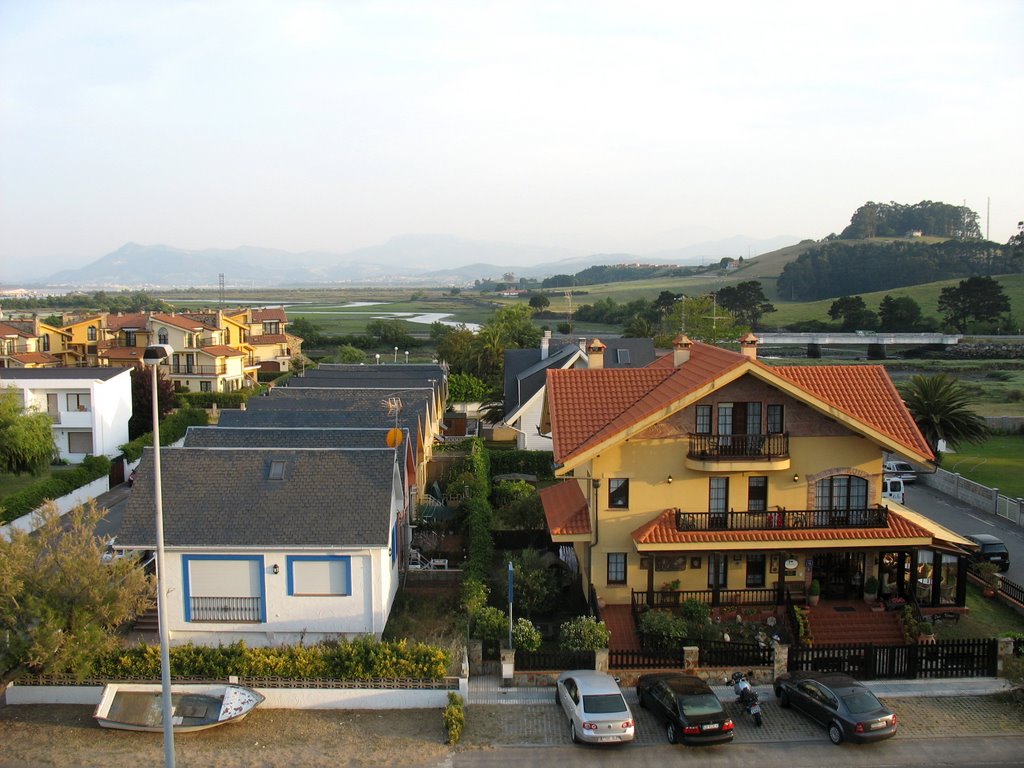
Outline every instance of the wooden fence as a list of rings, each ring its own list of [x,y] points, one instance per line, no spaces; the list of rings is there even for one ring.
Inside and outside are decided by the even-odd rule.
[[[997,675],[998,642],[995,638],[939,641],[932,643],[901,645],[836,645],[805,648],[796,646],[790,647],[788,667],[790,671],[804,670],[841,672],[861,680],[963,677],[988,677]]]

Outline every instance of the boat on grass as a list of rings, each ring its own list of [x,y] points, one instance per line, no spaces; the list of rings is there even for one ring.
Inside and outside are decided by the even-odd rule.
[[[242,719],[265,699],[263,695],[248,687],[229,684],[171,685],[172,725],[174,734],[202,730]],[[162,688],[160,684],[132,683],[112,683],[105,686],[93,716],[100,726],[115,729],[158,732],[163,732]]]

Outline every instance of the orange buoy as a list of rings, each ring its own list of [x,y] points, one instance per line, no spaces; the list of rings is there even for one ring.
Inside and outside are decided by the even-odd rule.
[[[387,445],[392,448],[397,448],[403,442],[403,431],[398,428],[393,428],[388,430],[386,440]]]

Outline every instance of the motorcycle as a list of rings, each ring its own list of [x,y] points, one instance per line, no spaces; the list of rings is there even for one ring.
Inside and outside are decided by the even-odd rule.
[[[737,671],[732,674],[731,678],[725,679],[725,684],[731,684],[737,697],[736,703],[752,716],[755,726],[760,728],[763,723],[761,708],[758,695],[749,682],[745,674]]]

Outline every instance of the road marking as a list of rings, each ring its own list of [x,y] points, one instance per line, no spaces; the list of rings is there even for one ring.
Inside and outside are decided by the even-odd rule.
[[[993,523],[969,513],[967,513],[967,516],[972,518],[991,527],[995,527]]]

